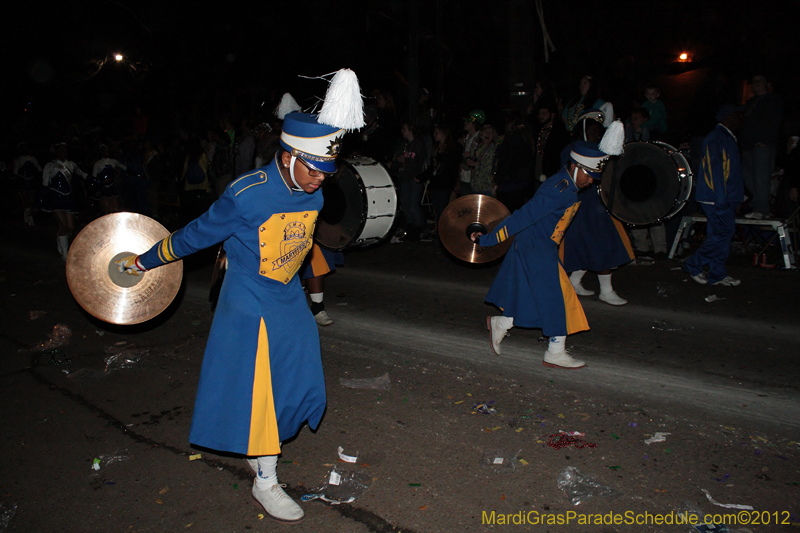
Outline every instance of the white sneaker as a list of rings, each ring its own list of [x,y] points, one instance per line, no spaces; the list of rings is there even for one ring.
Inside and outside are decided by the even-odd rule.
[[[314,316],[316,323],[320,326],[327,326],[333,324],[334,322],[330,317],[324,309]]]
[[[571,357],[567,350],[557,354],[554,354],[548,350],[544,354],[543,366],[551,368],[572,369],[578,369],[586,366],[585,362]]]
[[[288,523],[298,523],[304,519],[304,511],[291,497],[287,495],[283,489],[286,486],[282,484],[276,484],[266,489],[260,490],[254,482],[252,492],[252,496],[255,502],[259,504],[270,517],[278,521]]]
[[[757,220],[761,220],[765,218],[764,214],[757,212],[753,211],[745,215],[745,218],[748,219]]]
[[[614,290],[608,293],[601,293],[599,296],[599,300],[614,306],[620,306],[624,305],[628,303],[625,299],[621,298]]]
[[[595,294],[595,291],[586,289],[583,286],[581,282],[576,283],[578,284],[573,284],[576,293],[580,296],[591,296]]]
[[[490,343],[493,353],[499,356],[501,352],[500,344],[506,335],[508,330],[501,327],[499,323],[500,316],[487,316],[487,328],[490,333]]]
[[[732,278],[731,276],[727,276],[719,281],[713,283],[712,285],[731,286],[738,286],[742,283],[740,279]]]
[[[708,282],[707,277],[705,272],[702,272],[696,275],[691,275],[691,278],[698,283],[705,285]]]

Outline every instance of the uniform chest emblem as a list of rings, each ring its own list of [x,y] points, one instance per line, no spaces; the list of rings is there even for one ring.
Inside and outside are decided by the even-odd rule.
[[[286,267],[290,264],[303,258],[309,249],[309,241],[306,237],[307,233],[307,229],[305,224],[298,221],[288,223],[284,229],[284,237],[280,245],[280,250],[281,254],[279,258],[273,261],[272,266],[273,271]]]
[[[271,216],[259,229],[260,267],[259,274],[285,284],[289,282],[301,266],[306,255],[311,249],[317,213],[316,211],[305,211],[303,212],[279,213]]]

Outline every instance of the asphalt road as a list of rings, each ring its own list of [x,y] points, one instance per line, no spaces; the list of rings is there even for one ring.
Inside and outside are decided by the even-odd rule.
[[[175,302],[161,317],[140,326],[116,327],[92,319],[74,303],[66,286],[62,265],[44,229],[21,228],[3,240],[0,292],[3,301],[0,370],[2,413],[0,505],[17,507],[6,531],[361,531],[462,532],[504,527],[527,531],[686,531],[686,526],[625,523],[625,519],[668,514],[687,501],[743,531],[792,531],[800,522],[800,422],[797,337],[799,280],[796,272],[750,267],[745,253],[732,257],[731,274],[744,280],[740,287],[705,287],[691,281],[670,261],[620,268],[614,275],[615,288],[630,304],[615,309],[592,298],[581,298],[593,330],[568,338],[568,348],[589,365],[580,371],[557,371],[541,366],[541,331],[512,329],[499,358],[490,352],[484,316],[497,312],[482,302],[498,266],[473,266],[454,261],[435,243],[404,243],[347,251],[344,266],[326,280],[326,306],[336,323],[320,331],[330,406],[318,432],[306,429],[285,445],[278,476],[295,498],[322,488],[331,468],[362,472],[371,486],[352,503],[334,506],[316,500],[303,504],[307,520],[291,528],[262,517],[249,500],[251,478],[239,459],[192,448],[187,439],[203,347],[212,316],[207,299],[213,252],[187,260],[184,287]],[[614,490],[573,505],[557,484],[557,477],[570,465]],[[35,351],[58,322],[70,326],[73,335],[62,350],[69,363],[58,365]],[[554,449],[546,444],[560,430],[581,432],[595,447]],[[752,523],[732,525],[735,511],[709,502],[703,488],[718,502],[751,505],[759,514],[737,517]],[[339,379],[377,379],[388,374],[389,390],[345,387]],[[615,513],[624,523],[610,524],[577,524],[582,517]],[[337,447],[359,458],[355,466],[338,461]],[[664,442],[644,443],[657,432],[668,433]],[[571,518],[569,524],[541,525],[542,521]],[[474,408],[482,402],[495,411],[487,415]],[[597,282],[588,273],[584,284],[596,290]],[[528,524],[514,525],[518,512]]]

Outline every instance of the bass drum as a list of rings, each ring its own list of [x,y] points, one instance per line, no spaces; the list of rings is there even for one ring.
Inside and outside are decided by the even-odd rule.
[[[340,162],[340,168],[336,175],[323,181],[322,191],[324,198],[324,206],[319,215],[315,233],[315,240],[321,246],[333,251],[340,251],[351,247],[368,245],[381,241],[389,232],[394,222],[397,208],[397,195],[391,179],[383,165],[371,159],[363,157],[354,157]]]
[[[606,167],[598,190],[602,201],[606,208],[614,217],[631,226],[644,226],[660,224],[678,213],[689,198],[692,188],[692,174],[689,164],[683,154],[670,145],[660,142],[633,142],[625,144],[623,156],[610,160]]]

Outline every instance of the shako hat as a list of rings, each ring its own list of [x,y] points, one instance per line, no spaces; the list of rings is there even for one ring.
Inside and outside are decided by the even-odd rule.
[[[574,142],[570,155],[570,160],[595,180],[600,180],[606,163],[611,156],[621,155],[623,151],[624,139],[624,128],[620,120],[616,120],[606,131],[599,145],[588,141],[583,140]]]
[[[331,80],[320,112],[316,114],[302,112],[300,107],[290,94],[285,93],[276,111],[276,116],[283,121],[280,145],[295,158],[301,158],[310,168],[326,173],[336,172],[336,159],[340,152],[343,138],[346,131],[356,130],[364,126],[363,102],[357,78],[353,70],[343,69],[334,74]]]

